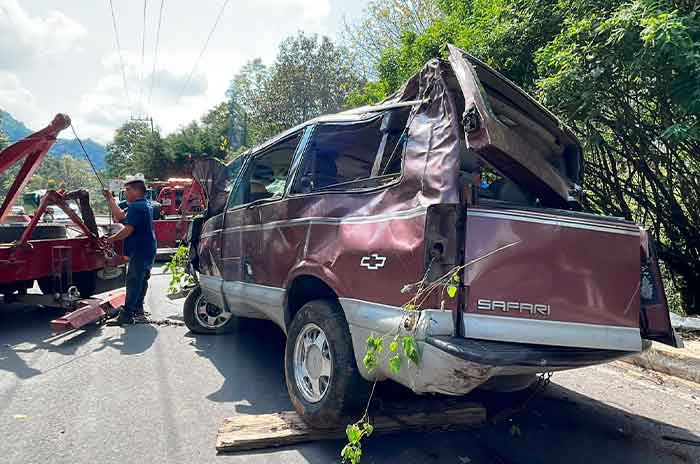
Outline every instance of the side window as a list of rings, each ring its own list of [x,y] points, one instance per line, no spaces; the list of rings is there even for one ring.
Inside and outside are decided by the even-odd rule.
[[[241,170],[247,158],[245,154],[234,159],[227,167],[227,175],[225,191],[228,195],[232,191],[239,176]]]
[[[302,131],[272,146],[260,154],[254,155],[248,164],[235,191],[229,198],[228,208],[234,207],[265,199],[275,199],[283,196],[293,157],[301,138]]]
[[[294,193],[306,193],[323,190],[348,190],[375,187],[389,182],[400,175],[403,151],[406,139],[405,129],[410,109],[404,108],[385,112],[381,116],[366,122],[347,124],[327,123],[316,127],[305,152],[300,171],[292,191]]]

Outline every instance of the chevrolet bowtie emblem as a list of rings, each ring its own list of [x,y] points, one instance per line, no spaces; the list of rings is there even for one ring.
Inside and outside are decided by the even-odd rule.
[[[370,270],[376,270],[384,267],[387,258],[376,253],[372,253],[371,255],[362,257],[360,266],[368,268],[366,269]]]

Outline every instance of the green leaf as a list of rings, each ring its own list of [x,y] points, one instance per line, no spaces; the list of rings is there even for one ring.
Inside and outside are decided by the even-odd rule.
[[[372,433],[374,429],[373,425],[368,422],[365,422],[363,426],[364,426],[364,431],[366,436],[370,436]]]
[[[401,368],[401,359],[398,353],[390,358],[388,363],[389,367],[390,370],[395,373],[399,373]]]
[[[396,340],[395,340],[390,343],[389,348],[391,352],[397,352],[398,348],[398,344]]]
[[[361,432],[359,428],[356,424],[351,424],[346,427],[346,434],[350,444],[355,444],[360,440],[361,436]]]
[[[408,358],[410,360],[416,364],[418,364],[420,355],[419,354],[417,344],[414,338],[408,336],[404,336],[402,340],[402,344],[404,352]]]
[[[453,276],[453,280],[458,283],[462,280],[460,278],[459,275],[456,274]]]
[[[447,287],[447,293],[450,298],[454,298],[456,295],[458,290],[456,286],[452,285],[451,285]]]
[[[363,363],[368,372],[370,372],[370,373],[374,371],[378,365],[378,359],[376,355],[373,351],[371,352],[368,351],[363,358]]]
[[[347,444],[341,452],[341,457],[343,458],[343,462],[349,462],[352,464],[357,464],[360,462],[362,451],[359,445],[351,444]]]

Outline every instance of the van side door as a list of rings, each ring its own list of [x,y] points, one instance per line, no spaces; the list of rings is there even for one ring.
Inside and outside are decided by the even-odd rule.
[[[223,290],[226,302],[234,313],[241,316],[274,319],[269,313],[274,310],[282,314],[281,307],[284,292],[280,289],[274,292],[276,298],[271,299],[268,286],[260,285],[260,272],[266,267],[268,262],[275,262],[274,249],[261,250],[262,236],[266,227],[261,221],[261,209],[267,207],[275,208],[279,206],[285,194],[286,181],[289,174],[292,158],[301,137],[302,130],[289,135],[253,154],[229,199],[225,215],[225,226],[223,242],[224,281]]]

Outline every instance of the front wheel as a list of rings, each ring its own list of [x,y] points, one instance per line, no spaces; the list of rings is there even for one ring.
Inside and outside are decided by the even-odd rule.
[[[230,310],[219,308],[208,302],[202,293],[200,287],[195,287],[188,295],[184,303],[183,314],[184,320],[186,325],[191,332],[199,334],[217,334],[231,332],[235,323],[235,319]]]
[[[337,302],[326,300],[314,300],[304,305],[295,316],[289,329],[285,352],[285,378],[291,400],[296,410],[308,425],[317,428],[331,428],[341,424],[344,419],[365,406],[369,396],[371,384],[361,377],[355,360],[350,332],[342,311]]]

